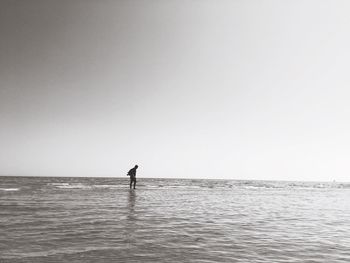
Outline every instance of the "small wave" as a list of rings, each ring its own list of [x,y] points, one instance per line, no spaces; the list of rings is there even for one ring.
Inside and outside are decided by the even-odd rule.
[[[74,184],[64,183],[51,183],[53,184],[49,184],[57,188],[62,189],[89,189],[92,187],[90,186],[79,183]]]
[[[18,191],[21,189],[17,188],[0,188],[0,191]]]
[[[11,255],[11,254],[3,256],[3,258],[8,259],[18,259],[16,258],[26,259],[38,257],[46,257],[58,255],[69,255],[81,253],[81,254],[93,251],[113,250],[115,248],[109,247],[92,247],[89,246],[85,247],[69,248],[57,249],[53,249],[45,251],[31,252],[19,252],[15,254],[17,255]]]
[[[350,184],[338,184],[316,183],[297,183],[291,182],[283,183],[279,182],[275,183],[255,182],[246,182],[235,184],[215,183],[194,185],[168,184],[160,183],[153,185],[146,182],[144,183],[141,182],[138,186],[144,189],[154,190],[157,189],[172,189],[203,190],[203,189],[208,190],[243,189],[257,190],[262,189],[269,190],[292,189],[311,189],[319,190],[331,188],[350,188]],[[49,183],[48,185],[55,188],[62,189],[68,189],[87,190],[100,189],[102,190],[127,188],[128,183],[111,184],[93,184],[74,182],[69,183],[65,182],[63,183]],[[19,190],[16,188],[7,188],[7,191],[14,191]],[[1,190],[5,191],[3,187]]]
[[[266,189],[266,187],[262,186],[257,186],[249,185],[251,186],[247,185],[249,186],[244,186],[241,188],[246,189],[259,189],[263,188]]]
[[[105,188],[109,189],[120,188],[125,188],[125,185],[94,185],[91,187],[98,188]]]
[[[78,183],[52,183],[48,185],[50,185],[56,188],[63,189],[91,189],[95,188],[104,189],[110,189],[123,188],[126,186],[122,185],[112,185],[108,184],[94,185],[89,185]]]
[[[68,183],[50,183],[47,185],[52,186],[56,188],[70,188],[71,185]]]

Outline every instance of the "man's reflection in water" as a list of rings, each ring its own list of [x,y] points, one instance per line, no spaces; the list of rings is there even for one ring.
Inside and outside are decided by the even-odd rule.
[[[135,226],[137,218],[136,215],[135,211],[136,195],[136,191],[130,191],[126,194],[128,194],[127,203],[127,211],[125,233],[125,239],[127,246],[128,249],[132,249],[136,245]],[[132,253],[132,252],[133,251],[129,252]]]
[[[129,210],[128,217],[128,221],[134,221],[136,219],[135,216],[135,212],[134,208],[135,208],[136,195],[136,191],[129,191],[128,200],[128,212]]]

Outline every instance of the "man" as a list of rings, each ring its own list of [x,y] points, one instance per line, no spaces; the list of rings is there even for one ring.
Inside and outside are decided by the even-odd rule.
[[[132,187],[132,183],[133,185],[134,190],[136,187],[136,171],[138,167],[138,165],[134,165],[136,166],[128,171],[130,172],[127,173],[127,176],[130,176],[130,190]]]

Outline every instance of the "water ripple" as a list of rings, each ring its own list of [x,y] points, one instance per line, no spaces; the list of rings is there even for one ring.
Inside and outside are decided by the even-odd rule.
[[[219,180],[184,180],[144,179],[136,191],[128,191],[128,180],[103,178],[1,178],[2,189],[21,189],[17,191],[0,191],[0,223],[3,228],[0,237],[0,262],[256,262],[350,262],[350,199],[348,188],[341,184],[286,182],[235,181]]]

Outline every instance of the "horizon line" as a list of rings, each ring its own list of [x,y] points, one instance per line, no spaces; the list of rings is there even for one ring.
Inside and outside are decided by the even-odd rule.
[[[335,180],[323,181],[302,180],[298,180],[268,179],[244,179],[234,178],[236,179],[230,178],[195,178],[169,177],[139,177],[137,178],[152,179],[161,179],[182,180],[217,180],[238,181],[266,181],[287,182],[305,182],[334,183],[350,183],[350,181],[339,181]],[[122,176],[63,176],[65,175],[57,176],[35,175],[1,175],[0,173],[0,177],[32,177],[53,178],[117,178],[127,178],[125,179],[129,178],[126,176],[120,177]]]

